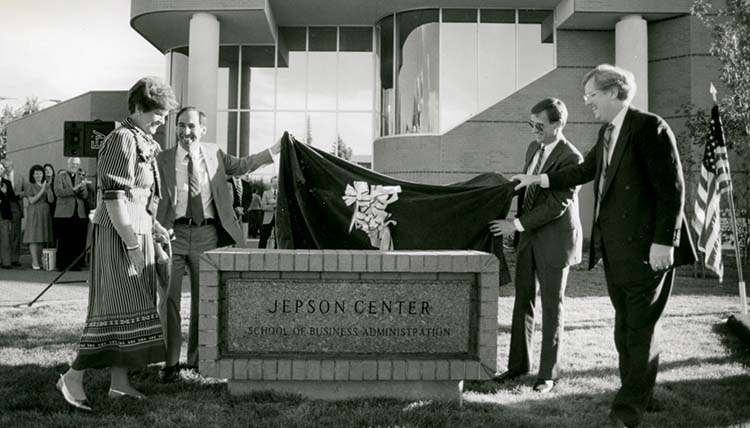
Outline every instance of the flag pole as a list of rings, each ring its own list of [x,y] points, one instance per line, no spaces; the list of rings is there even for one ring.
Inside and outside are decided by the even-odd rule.
[[[738,276],[738,286],[739,290],[742,314],[747,315],[748,313],[746,289],[743,274],[741,255],[739,243],[739,236],[737,224],[735,208],[733,198],[733,187],[731,184],[731,174],[729,178],[730,185],[728,190],[727,198],[729,203],[734,240],[735,251]],[[710,92],[712,96],[714,104],[718,106],[717,99],[717,92],[712,82],[710,84]]]

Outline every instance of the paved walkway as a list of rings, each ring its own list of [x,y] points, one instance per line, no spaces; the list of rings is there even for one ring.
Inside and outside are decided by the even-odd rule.
[[[28,303],[32,300],[61,273],[56,271],[31,270],[30,255],[21,255],[22,267],[9,270],[0,269],[0,308]],[[88,297],[88,284],[89,272],[87,271],[69,272],[65,273],[40,299],[37,303],[48,302],[58,302],[82,300],[86,301]],[[190,292],[189,277],[185,276],[183,282],[183,293]],[[252,239],[247,241],[250,247],[257,247],[257,239]]]
[[[22,267],[9,270],[0,270],[0,307],[6,307],[30,302],[51,282],[61,273],[56,271],[31,270],[30,265],[30,256],[21,256]],[[88,296],[88,271],[67,272],[58,280],[64,283],[56,283],[40,298],[39,302],[86,300]]]

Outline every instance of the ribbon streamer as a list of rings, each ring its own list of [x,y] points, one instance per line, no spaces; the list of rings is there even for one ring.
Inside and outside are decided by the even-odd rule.
[[[391,214],[386,211],[388,205],[398,200],[398,195],[401,191],[401,186],[391,186],[371,185],[364,181],[354,181],[353,185],[346,185],[345,194],[342,198],[347,206],[355,205],[349,228],[349,233],[354,228],[361,230],[367,234],[372,246],[384,251],[393,249],[393,244],[389,227],[398,223],[390,218]]]

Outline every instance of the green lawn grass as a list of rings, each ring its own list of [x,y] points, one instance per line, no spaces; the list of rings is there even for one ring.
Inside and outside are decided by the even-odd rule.
[[[179,384],[163,385],[157,382],[158,364],[131,373],[134,385],[150,397],[146,402],[113,401],[106,398],[109,376],[107,370],[91,371],[86,378],[86,389],[96,413],[88,414],[70,410],[54,387],[58,374],[67,369],[83,324],[86,302],[45,303],[29,308],[0,308],[0,427],[286,427],[605,427],[609,404],[620,382],[615,369],[617,357],[612,338],[613,312],[607,294],[602,272],[576,268],[571,273],[566,300],[563,375],[553,394],[540,395],[532,390],[533,374],[505,386],[490,381],[466,383],[462,402],[449,403],[428,401],[414,402],[389,399],[373,399],[332,402],[309,400],[298,396],[265,392],[239,397],[229,396],[224,381],[192,375]],[[662,409],[646,415],[643,427],[729,427],[750,426],[750,350],[727,331],[725,318],[739,309],[735,282],[693,278],[679,275],[659,333],[662,352],[656,396]],[[513,293],[512,284],[501,288],[498,324],[498,368],[503,369],[507,361]]]

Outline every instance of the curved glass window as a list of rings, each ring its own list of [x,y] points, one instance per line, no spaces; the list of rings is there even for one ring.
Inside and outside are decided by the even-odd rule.
[[[398,56],[397,69],[397,111],[399,120],[397,121],[399,133],[429,133],[437,131],[438,119],[439,47],[439,15],[437,9],[404,12],[397,15]]]
[[[553,10],[452,9],[444,8],[407,11],[387,16],[380,20],[376,26],[376,60],[378,64],[380,81],[377,90],[380,135],[419,133],[444,133],[534,81],[554,68],[554,28]]]

